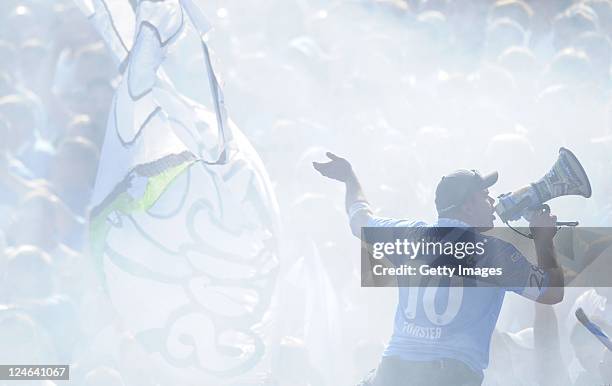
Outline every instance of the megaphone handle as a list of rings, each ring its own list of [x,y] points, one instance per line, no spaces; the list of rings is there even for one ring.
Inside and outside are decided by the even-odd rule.
[[[563,226],[574,227],[579,225],[579,222],[577,221],[559,221],[555,224],[559,227]]]
[[[574,227],[579,225],[579,221],[557,221],[556,224],[557,227],[567,226],[568,227]],[[538,207],[538,209],[547,214],[549,214],[551,210],[549,205],[547,204],[542,204],[542,205]]]
[[[530,210],[532,213],[536,213],[540,211],[544,213],[549,214],[551,210],[549,204],[542,204]],[[574,227],[579,225],[579,221],[568,221],[570,222],[557,221],[556,224],[559,230],[563,226]],[[503,222],[511,229],[517,233],[521,235],[530,239],[534,239],[533,234],[529,233],[524,233],[518,230],[511,226],[508,221]],[[527,216],[530,217],[532,216]]]

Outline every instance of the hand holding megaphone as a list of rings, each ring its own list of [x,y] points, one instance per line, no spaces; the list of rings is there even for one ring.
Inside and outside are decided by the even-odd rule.
[[[591,197],[591,186],[587,175],[582,166],[574,154],[566,148],[560,148],[558,159],[548,173],[538,181],[513,192],[500,195],[495,210],[500,219],[509,226],[508,222],[518,220],[522,217],[528,221],[532,219],[534,215],[540,212],[547,207],[544,203],[556,197],[568,195],[578,195],[587,198]],[[578,222],[557,222],[556,226],[577,226]]]
[[[546,204],[542,204],[541,209],[537,211],[533,214],[529,224],[530,234],[526,236],[535,240],[552,240],[556,234],[559,227],[557,223],[557,216],[551,214],[550,207]]]

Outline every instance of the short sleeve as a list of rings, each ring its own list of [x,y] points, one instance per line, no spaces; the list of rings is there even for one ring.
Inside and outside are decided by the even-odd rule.
[[[402,219],[387,218],[383,217],[371,216],[367,223],[366,227],[405,227],[409,228],[422,226],[426,226],[426,223],[422,221],[417,221]]]
[[[544,294],[548,287],[549,281],[549,275],[541,268],[530,263],[528,259],[515,247],[511,244],[495,238],[489,238],[486,250],[488,258],[490,259],[486,265],[497,268],[501,268],[503,273],[500,280],[499,284],[508,290],[530,299],[535,300]]]

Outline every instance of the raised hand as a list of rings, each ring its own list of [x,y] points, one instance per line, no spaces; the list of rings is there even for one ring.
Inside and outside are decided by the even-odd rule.
[[[351,177],[354,177],[353,170],[351,164],[345,159],[334,154],[330,152],[325,153],[330,160],[331,161],[323,163],[317,162],[313,162],[313,167],[318,171],[324,176],[329,178],[343,182],[347,182]]]

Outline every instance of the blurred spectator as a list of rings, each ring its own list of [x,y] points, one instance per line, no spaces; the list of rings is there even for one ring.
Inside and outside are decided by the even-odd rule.
[[[25,96],[16,94],[5,96],[0,98],[0,113],[7,121],[10,126],[11,131],[11,135],[4,137],[7,142],[6,147],[13,156],[18,156],[24,151],[26,147],[31,146],[34,140],[34,133],[37,123],[36,115],[31,105]]]
[[[599,370],[599,363],[602,361],[605,348],[580,322],[576,321],[570,335],[570,341],[576,358],[581,368],[574,382],[574,386],[584,386],[598,384],[603,384]],[[591,317],[593,322],[601,326],[602,321],[595,317]]]
[[[4,72],[11,74],[16,74],[17,66],[17,57],[16,50],[13,44],[4,40],[0,40],[0,69]],[[2,36],[7,36],[6,34]]]
[[[168,380],[161,369],[157,368],[154,361],[150,359],[149,354],[138,340],[131,336],[125,335],[119,344],[119,348],[120,356],[117,368],[120,372],[126,385],[133,386],[158,386],[161,384],[169,384],[176,379]]]
[[[2,295],[5,301],[10,304],[14,302],[28,302],[41,300],[54,294],[57,285],[54,276],[51,257],[46,253],[35,247],[27,246],[23,246],[16,249],[9,254],[8,262],[2,282],[3,286]]]
[[[8,72],[4,72],[0,71],[0,95],[6,95],[13,94],[15,91],[14,79],[12,77]]]
[[[112,80],[116,74],[116,65],[102,43],[95,43],[78,48],[73,51],[63,51],[58,60],[53,89],[55,94],[59,97],[74,114],[86,114],[96,121],[105,121],[108,111],[113,92]]]
[[[46,176],[49,160],[53,154],[52,145],[41,137],[41,131],[45,125],[45,112],[41,102],[36,95],[28,93],[10,95],[0,98],[0,115],[5,117],[11,129],[13,135],[8,136],[7,147],[9,155],[14,158],[13,162],[20,161],[24,167],[15,171],[22,177],[28,179],[40,178]]]
[[[540,71],[540,67],[536,57],[532,51],[526,47],[520,47],[514,46],[505,50],[497,59],[497,63],[506,70],[511,73],[517,85],[521,98],[521,102],[524,102],[523,109],[525,110],[531,108],[531,102],[537,93],[539,87],[538,82]]]
[[[572,48],[566,48],[559,52],[554,58],[547,70],[546,79],[548,85],[563,84],[573,86],[578,86],[595,81],[592,62],[589,57],[584,51],[580,51]]]
[[[441,13],[446,14],[450,0],[418,0],[419,4],[417,8],[421,11],[436,11]]]
[[[583,4],[576,4],[554,18],[553,31],[553,45],[558,50],[562,49],[572,44],[574,38],[585,32],[595,32],[599,29],[597,14],[589,7]]]
[[[311,363],[308,357],[308,352],[301,340],[294,337],[284,337],[281,343],[277,357],[272,366],[272,374],[278,386],[320,386],[324,385],[323,379],[316,369],[312,367]]]
[[[19,72],[18,70],[19,81],[23,86],[35,92],[40,95],[44,95],[48,92],[50,81],[50,70],[54,67],[48,61],[50,53],[50,47],[42,41],[38,39],[31,38],[23,42],[19,50]]]
[[[112,368],[106,367],[99,367],[93,370],[92,370],[86,374],[83,386],[125,386],[125,384],[120,373],[116,370]]]
[[[93,120],[87,115],[82,114],[74,116],[70,122],[69,122],[65,132],[65,137],[70,138],[82,137],[94,143],[99,150],[102,145],[104,132],[104,127],[101,127],[101,122],[97,122]]]
[[[84,233],[82,226],[74,217],[62,202],[54,195],[42,189],[40,189],[29,193],[21,200],[14,213],[9,227],[7,231],[7,245],[15,247],[26,245],[34,245],[53,256],[61,284],[60,288],[62,292],[72,294],[79,293],[84,285],[91,284],[91,263],[84,259],[78,251],[72,248],[76,246],[82,248]]]
[[[77,216],[85,216],[86,211],[95,181],[99,155],[97,148],[91,141],[82,137],[66,138],[58,147],[57,153],[52,162],[49,178],[52,188],[56,193],[68,206]]]
[[[452,26],[453,33],[461,50],[467,53],[479,52],[484,40],[488,12],[490,7],[490,2],[487,0],[457,0],[449,3],[448,12],[449,21]]]
[[[58,45],[57,50],[63,52],[76,50],[96,42],[101,42],[100,37],[91,22],[85,18],[74,2],[70,0],[57,0],[53,2],[53,8],[49,15],[52,16],[53,26],[52,34],[54,43]],[[65,22],[70,19],[70,22]],[[113,69],[113,67],[106,70]]]
[[[489,19],[493,20],[507,18],[516,22],[525,30],[531,29],[532,19],[534,12],[530,6],[525,1],[519,0],[497,0],[489,12]]]
[[[597,83],[603,88],[609,89],[611,80],[610,75],[612,56],[612,45],[609,38],[599,33],[593,32],[586,32],[578,36],[574,41],[573,46],[585,52],[589,58],[595,72],[594,77]]]
[[[423,30],[423,31],[433,44],[438,44],[448,40],[450,36],[450,32],[448,28],[446,16],[442,13],[437,11],[428,11],[419,14],[417,18],[417,23],[416,27]]]
[[[519,96],[516,82],[512,74],[502,67],[495,65],[483,65],[477,73],[471,79],[477,92],[481,99],[477,100],[483,105],[490,105],[495,108],[497,108],[503,113],[512,115],[515,113]],[[500,121],[497,129],[503,128]],[[491,134],[496,135],[493,131]]]
[[[500,179],[499,183],[495,188],[500,193],[514,190],[518,187],[524,185],[526,181],[530,181],[535,178],[539,178],[538,172],[531,172],[536,154],[534,146],[525,135],[515,132],[510,132],[497,135],[491,138],[485,149],[484,157],[485,161],[483,164],[489,164],[495,161],[496,169],[500,174]]]
[[[603,33],[607,35],[609,39],[612,38],[612,2],[609,0],[583,0],[583,3],[587,6],[593,9],[596,13],[598,17],[600,27]]]
[[[0,347],[0,364],[13,364],[18,363],[25,364],[40,365],[52,363],[56,363],[57,359],[51,343],[47,334],[27,313],[21,311],[5,310],[0,310],[0,339],[3,343]]]
[[[569,385],[571,383],[569,375],[566,369],[561,350],[558,322],[554,308],[550,305],[535,303],[534,330],[534,340],[535,356],[537,372],[535,378],[541,386]]]
[[[376,367],[384,350],[384,346],[378,342],[366,341],[359,341],[353,352],[353,362],[355,371],[355,375],[353,384],[357,384],[367,374],[368,370]]]
[[[7,231],[7,238],[8,244],[12,246],[31,245],[36,246],[49,253],[54,254],[58,248],[62,248],[59,223],[60,219],[61,203],[59,199],[55,196],[42,190],[32,191],[22,198],[14,213],[11,225]]]
[[[604,356],[603,361],[599,364],[599,368],[601,379],[604,384],[612,383],[612,351],[606,350]]]
[[[3,15],[3,22],[0,28],[0,36],[14,36],[14,41],[19,45],[28,38],[34,37],[37,27],[36,16],[31,7],[23,3],[15,3],[15,6],[9,9],[7,13]]]
[[[0,189],[0,204],[4,207],[11,207],[15,205],[20,194],[27,188],[22,178],[30,175],[29,172],[22,163],[12,157],[8,154],[10,147],[5,140],[0,143],[0,185],[3,189]],[[0,115],[0,135],[4,138],[10,137],[11,129],[9,122]],[[4,221],[3,225],[6,225]]]
[[[486,46],[485,50],[487,57],[494,59],[498,57],[503,51],[512,46],[523,46],[526,42],[526,33],[519,23],[508,18],[496,19],[488,26],[486,34]]]
[[[30,246],[20,246],[9,253],[7,266],[3,282],[3,292],[6,297],[6,303],[28,312],[40,326],[44,327],[54,345],[54,351],[58,354],[58,359],[66,361],[70,359],[72,347],[78,338],[78,329],[76,310],[69,298],[58,293],[58,280],[51,257],[40,249]]]

